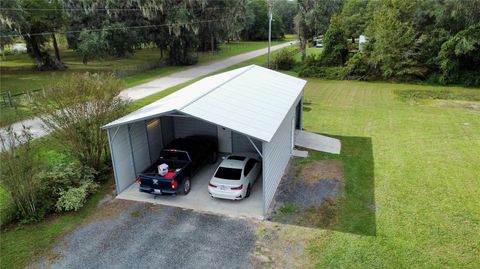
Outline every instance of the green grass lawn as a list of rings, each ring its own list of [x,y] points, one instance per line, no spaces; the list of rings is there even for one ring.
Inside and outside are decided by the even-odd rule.
[[[310,131],[338,137],[342,140],[343,150],[340,156],[313,152],[312,158],[300,162],[322,159],[340,159],[345,162],[346,174],[345,199],[339,210],[340,217],[337,225],[319,232],[310,244],[309,248],[318,268],[478,268],[480,261],[480,112],[476,110],[432,104],[405,102],[396,97],[394,90],[450,90],[480,94],[480,89],[468,89],[452,87],[437,87],[405,84],[332,81],[309,79],[305,93],[307,104],[304,116],[304,127]]]

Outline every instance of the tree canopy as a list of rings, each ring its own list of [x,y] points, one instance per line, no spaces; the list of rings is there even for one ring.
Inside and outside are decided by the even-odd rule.
[[[458,83],[468,85],[480,85],[480,48],[479,44],[480,36],[480,0],[465,0],[461,1],[451,0],[386,0],[382,1],[370,0],[348,0],[343,6],[336,19],[330,22],[327,33],[336,33],[336,39],[325,38],[325,50],[319,61],[326,66],[331,65],[345,67],[348,77],[366,79],[425,80],[435,83]],[[367,42],[362,52],[356,52],[358,44],[349,44],[350,56],[355,55],[344,61],[325,61],[325,59],[338,59],[338,51],[328,48],[339,48],[344,46],[346,40],[352,37],[357,37],[362,34],[367,37]]]

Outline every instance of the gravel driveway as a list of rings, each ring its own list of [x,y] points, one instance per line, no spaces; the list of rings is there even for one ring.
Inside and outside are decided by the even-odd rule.
[[[51,268],[252,268],[252,257],[255,245],[255,234],[250,221],[241,219],[233,219],[222,216],[203,214],[177,208],[116,200],[102,208],[93,221],[83,225],[67,236],[53,248],[51,256],[55,259],[39,261],[32,267]]]

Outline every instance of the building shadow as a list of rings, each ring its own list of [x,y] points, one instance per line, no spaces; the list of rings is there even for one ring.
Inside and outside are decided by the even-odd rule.
[[[271,214],[267,217],[273,221],[288,224],[298,225],[313,228],[317,228],[370,236],[376,236],[376,216],[374,166],[371,137],[332,136],[327,134],[321,134],[340,139],[342,144],[341,154],[337,155],[309,150],[309,158],[293,158],[289,171],[282,180],[275,196]],[[343,176],[338,176],[341,169]]]

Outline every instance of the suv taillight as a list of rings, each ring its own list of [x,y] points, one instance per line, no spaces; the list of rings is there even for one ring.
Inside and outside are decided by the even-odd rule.
[[[172,185],[172,189],[176,189],[178,186],[178,182],[175,180],[173,180],[171,184]]]
[[[137,183],[140,184],[141,184],[141,178],[139,175],[137,178]]]
[[[238,187],[232,187],[231,190],[239,190],[243,189],[243,184]]]
[[[211,187],[216,188],[217,186],[212,184],[210,181],[208,185]]]

